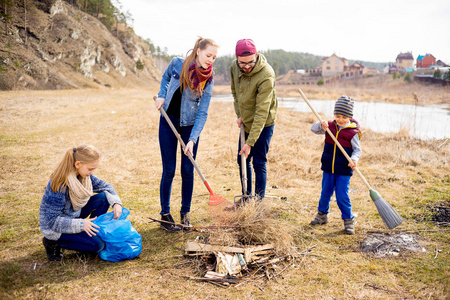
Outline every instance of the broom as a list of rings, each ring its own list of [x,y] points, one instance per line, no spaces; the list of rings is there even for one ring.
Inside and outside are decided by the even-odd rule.
[[[367,181],[356,166],[354,169],[362,179],[364,183],[368,188],[370,193],[370,196],[374,203],[377,209],[379,214],[386,225],[390,230],[401,224],[403,220],[387,201],[383,199],[379,193],[373,189],[371,187]],[[352,161],[351,159],[343,148],[330,130],[327,127],[327,132],[350,163]],[[320,122],[324,121],[321,118],[312,106],[300,88],[299,92],[307,104],[315,115],[319,120]]]

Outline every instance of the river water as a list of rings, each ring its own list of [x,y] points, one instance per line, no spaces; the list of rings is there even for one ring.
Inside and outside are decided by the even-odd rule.
[[[407,132],[412,136],[421,139],[441,139],[450,138],[450,105],[432,105],[422,106],[399,104],[393,104],[381,102],[364,102],[356,101],[354,109],[354,118],[360,123],[361,127],[370,129],[377,132],[386,133]],[[300,112],[312,112],[305,102],[300,98],[286,98],[279,97],[279,106]],[[309,100],[312,106],[327,119],[332,119],[334,107],[336,100]],[[212,97],[212,101],[225,102],[233,102],[232,95],[220,95]]]

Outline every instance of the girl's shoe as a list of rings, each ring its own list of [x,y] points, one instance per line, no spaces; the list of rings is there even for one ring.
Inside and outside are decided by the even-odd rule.
[[[180,216],[181,224],[184,225],[182,229],[185,230],[189,230],[189,227],[193,227],[192,226],[190,222],[189,213],[183,214],[180,213]]]
[[[171,233],[180,231],[182,229],[177,225],[176,225],[172,217],[169,212],[169,214],[165,214],[161,215],[161,220],[166,222],[161,222],[160,225],[161,228]]]
[[[344,225],[345,229],[344,229],[346,234],[352,235],[355,234],[354,223],[353,219],[344,219]]]
[[[48,239],[44,237],[43,240],[43,244],[45,248],[47,256],[50,261],[61,261],[62,257],[61,251],[61,247],[57,244],[57,241],[51,240]]]
[[[327,214],[319,211],[318,212],[315,217],[311,222],[310,224],[313,225],[320,225],[328,223],[328,221]]]

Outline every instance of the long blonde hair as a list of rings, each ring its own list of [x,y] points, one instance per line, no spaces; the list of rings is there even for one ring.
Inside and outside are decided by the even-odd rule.
[[[88,163],[97,161],[101,159],[101,154],[98,149],[91,145],[81,145],[75,148],[71,148],[66,151],[62,160],[57,167],[53,172],[50,177],[51,181],[51,190],[54,192],[58,192],[61,188],[68,185],[68,175],[72,172],[76,172],[75,163],[77,161],[84,163]]]
[[[190,53],[185,60],[183,64],[180,76],[180,80],[181,90],[182,92],[187,87],[191,88],[190,87],[189,68],[191,64],[197,57],[197,49],[204,50],[210,45],[216,47],[218,47],[217,43],[211,39],[199,37],[196,42],[193,49],[189,50],[188,53],[191,52]]]

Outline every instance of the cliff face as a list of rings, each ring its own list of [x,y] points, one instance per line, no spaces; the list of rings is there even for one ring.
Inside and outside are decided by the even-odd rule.
[[[5,19],[1,19],[0,28],[0,90],[45,89],[93,88],[100,86],[115,87],[141,87],[157,85],[161,75],[149,51],[148,45],[130,29],[120,25],[118,34],[113,34],[97,19],[75,8],[63,1],[59,0],[47,4],[32,0],[26,9],[22,4],[15,3],[9,10],[11,17],[6,28]]]

